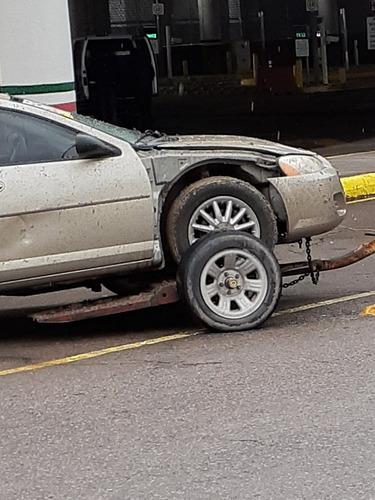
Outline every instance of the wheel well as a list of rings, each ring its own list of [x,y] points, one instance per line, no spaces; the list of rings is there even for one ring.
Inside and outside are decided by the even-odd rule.
[[[230,164],[230,171],[228,171],[228,164],[219,163],[217,164],[205,164],[188,171],[175,182],[164,195],[160,224],[163,247],[168,253],[165,234],[166,230],[166,220],[171,204],[181,191],[187,186],[203,178],[214,176],[222,176],[231,177],[248,182],[257,189],[269,200],[268,187],[268,183],[257,179],[256,172],[261,169],[254,164],[253,174],[245,170],[238,164]],[[272,175],[271,170],[269,175]]]

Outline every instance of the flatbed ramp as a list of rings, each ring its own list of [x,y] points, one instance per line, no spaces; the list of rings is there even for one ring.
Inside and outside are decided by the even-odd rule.
[[[136,295],[120,297],[116,296],[65,305],[57,308],[41,310],[30,314],[29,317],[40,323],[66,323],[127,312],[145,308],[173,303],[179,300],[176,282],[173,278],[159,282],[153,283],[140,293]],[[356,249],[344,255],[331,259],[323,260],[319,259],[313,260],[311,258],[306,261],[280,264],[282,277],[300,275],[300,278],[284,286],[290,286],[297,283],[306,276],[311,275],[313,283],[317,285],[319,272],[339,269],[351,265],[375,253],[375,239],[361,245]]]

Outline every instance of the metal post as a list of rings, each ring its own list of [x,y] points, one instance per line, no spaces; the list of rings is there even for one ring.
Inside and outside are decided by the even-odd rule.
[[[307,80],[307,85],[310,85],[310,70],[309,57],[307,57],[305,58],[306,62],[306,66]]]
[[[157,29],[158,37],[158,63],[159,75],[164,78],[167,74],[166,47],[166,26],[171,24],[171,0],[163,0],[163,3],[157,1],[159,0],[154,0],[153,4],[153,9],[155,13]],[[161,6],[162,8],[159,14],[159,9],[156,9],[157,6]]]
[[[189,71],[188,62],[187,60],[183,60],[182,63],[183,72],[183,76],[185,77],[189,76]]]
[[[162,77],[166,76],[165,75],[165,71],[164,50],[164,35],[163,24],[161,20],[162,16],[156,15],[156,22],[158,38],[158,65],[159,75]]]
[[[313,79],[315,84],[317,85],[320,79],[319,60],[318,42],[317,37],[317,11],[310,11],[310,19],[311,41],[311,45],[313,60],[313,75],[314,75]]]
[[[348,42],[347,28],[346,17],[346,13],[345,8],[340,8],[340,26],[342,37],[342,46],[343,50],[344,66],[347,71],[349,68],[349,63]]]
[[[262,53],[261,56],[261,63],[263,67],[264,67],[266,59],[266,45],[265,28],[264,17],[264,13],[263,11],[259,11],[258,13],[258,17],[260,21],[261,42]]]
[[[262,44],[262,48],[264,51],[266,43],[265,40],[265,30],[264,17],[264,13],[265,12],[261,11],[257,13],[260,20],[261,38]]]
[[[172,62],[171,41],[171,29],[169,25],[165,27],[166,48],[167,58],[167,74],[168,78],[172,78]]]
[[[328,85],[329,81],[328,80],[328,70],[327,49],[327,44],[326,31],[324,22],[322,22],[319,27],[321,35],[321,52],[322,74],[322,81],[324,85]]]
[[[226,54],[226,58],[227,74],[232,74],[233,72],[233,58],[232,53],[231,51],[227,51]]]
[[[359,64],[359,55],[358,44],[358,40],[354,40],[354,51],[355,65],[358,66]]]
[[[258,82],[259,64],[259,58],[258,54],[254,53],[252,57],[253,75],[254,83],[256,86]]]

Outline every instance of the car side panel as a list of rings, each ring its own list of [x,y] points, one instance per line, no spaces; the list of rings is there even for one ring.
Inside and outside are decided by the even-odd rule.
[[[0,181],[4,187],[0,194],[0,231],[3,236],[0,245],[0,282],[11,279],[21,279],[24,270],[26,277],[39,274],[48,263],[50,273],[65,272],[79,267],[83,269],[93,267],[153,258],[154,216],[152,202],[150,181],[142,163],[133,150],[130,151],[135,155],[131,158],[123,156],[102,160],[79,160],[5,167],[0,169]]]

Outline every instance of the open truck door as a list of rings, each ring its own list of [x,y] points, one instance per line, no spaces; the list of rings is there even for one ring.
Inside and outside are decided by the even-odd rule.
[[[74,49],[75,74],[78,111],[115,124],[126,126],[130,128],[152,128],[151,118],[152,97],[158,94],[158,76],[155,56],[150,42],[147,36],[111,35],[109,36],[92,36],[75,40]]]

